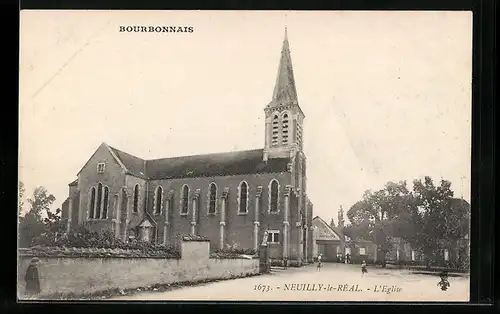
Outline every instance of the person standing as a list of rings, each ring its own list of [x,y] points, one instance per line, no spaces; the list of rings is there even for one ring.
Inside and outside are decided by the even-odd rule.
[[[367,266],[365,261],[363,259],[361,266],[362,276],[362,278],[364,274],[367,273]]]
[[[32,297],[37,295],[41,292],[40,285],[39,277],[38,266],[39,259],[35,257],[30,261],[30,265],[28,267],[26,271],[25,278],[25,294],[28,296]]]
[[[320,271],[322,264],[321,265],[322,256],[320,253],[317,258],[318,262],[317,267],[317,271]]]

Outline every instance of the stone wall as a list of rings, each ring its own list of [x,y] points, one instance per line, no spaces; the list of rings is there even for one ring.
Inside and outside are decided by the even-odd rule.
[[[40,257],[39,270],[41,289],[40,297],[55,298],[67,295],[81,296],[101,292],[112,289],[131,289],[159,284],[165,284],[181,282],[193,282],[212,279],[222,279],[245,276],[259,273],[259,259],[209,259],[209,241],[186,241],[181,244],[182,257],[178,259],[155,258],[109,257],[73,257],[51,256]],[[24,275],[32,256],[23,253],[18,259],[18,294],[21,299],[24,292]]]

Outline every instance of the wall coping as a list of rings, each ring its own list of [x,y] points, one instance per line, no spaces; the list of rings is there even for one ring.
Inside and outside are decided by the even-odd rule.
[[[211,241],[207,238],[199,235],[191,235],[187,236],[184,236],[182,239],[183,242],[209,242]]]

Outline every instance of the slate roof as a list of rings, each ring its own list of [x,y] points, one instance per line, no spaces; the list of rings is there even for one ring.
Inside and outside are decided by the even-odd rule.
[[[143,178],[147,178],[146,174],[145,165],[145,160],[109,146],[109,147],[120,160],[126,168],[129,173]]]
[[[110,147],[126,168],[130,174],[147,179],[157,180],[162,179],[187,178],[233,175],[286,172],[290,158],[282,158],[270,159],[266,162],[263,161],[263,149],[246,150],[240,151],[198,155],[166,158],[161,159],[147,160],[142,159],[129,154],[115,148]]]
[[[332,227],[330,226],[331,229],[339,235],[342,239],[344,238],[344,234],[343,229],[345,228],[334,226],[336,227]]]
[[[154,179],[176,178],[199,177],[234,175],[262,173],[286,172],[288,163],[291,162],[289,158],[270,159],[266,162],[263,161],[263,149],[257,149],[255,150],[249,150],[233,152],[189,156],[150,160],[146,162],[146,168],[149,178]]]

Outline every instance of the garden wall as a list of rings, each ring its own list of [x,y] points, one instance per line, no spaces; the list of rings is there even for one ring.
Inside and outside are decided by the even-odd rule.
[[[214,279],[223,279],[258,274],[259,270],[259,259],[217,259],[209,258],[209,241],[183,241],[181,245],[181,259],[133,257],[74,257],[52,256],[38,256],[41,290],[40,298],[57,298],[65,295],[82,296],[106,291],[112,289],[120,289],[124,290],[163,284],[183,282],[193,282]],[[18,294],[21,299],[24,291],[24,275],[31,259],[33,254],[21,253],[19,257],[18,268]]]

